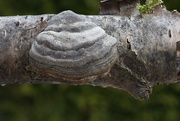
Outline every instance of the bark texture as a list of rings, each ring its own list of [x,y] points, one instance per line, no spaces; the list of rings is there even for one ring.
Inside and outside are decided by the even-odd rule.
[[[56,84],[64,83],[71,84],[81,84],[79,85],[87,84],[97,86],[105,87],[109,86],[114,88],[126,90],[128,92],[136,98],[147,99],[151,93],[153,85],[168,83],[166,84],[179,82],[178,77],[178,67],[176,57],[176,44],[180,39],[180,16],[178,12],[170,12],[163,9],[157,8],[153,14],[146,14],[135,16],[86,16],[88,19],[106,31],[110,35],[114,37],[118,40],[118,60],[111,69],[109,73],[104,77],[99,77],[93,81],[88,80],[80,81],[64,80],[66,79],[53,77],[44,74],[33,71],[29,63],[29,51],[33,42],[35,41],[37,35],[45,29],[49,20],[55,15],[26,16],[0,17],[0,84],[27,84],[31,83],[35,84],[39,83]]]

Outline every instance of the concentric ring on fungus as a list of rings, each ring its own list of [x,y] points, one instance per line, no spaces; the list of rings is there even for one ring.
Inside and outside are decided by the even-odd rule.
[[[117,40],[113,37],[109,35],[101,28],[95,24],[90,21],[86,19],[86,17],[82,15],[78,15],[70,11],[65,11],[55,16],[50,20],[46,29],[37,36],[36,41],[33,42],[30,52],[30,63],[32,67],[49,75],[56,77],[61,77],[68,80],[93,80],[100,76],[106,75],[114,64],[117,59],[117,47],[116,49]]]

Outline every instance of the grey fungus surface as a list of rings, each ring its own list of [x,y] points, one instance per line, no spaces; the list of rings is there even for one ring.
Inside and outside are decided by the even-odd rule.
[[[48,25],[45,30],[38,35],[36,39],[32,45],[30,52],[30,63],[35,70],[55,77],[60,77],[69,80],[84,80],[93,81],[98,77],[105,76],[110,70],[116,61],[118,57],[117,49],[116,44],[117,46],[117,40],[113,37],[109,35],[101,28],[95,24],[89,21],[86,17],[82,15],[78,15],[70,11],[65,11],[53,17],[48,23]]]

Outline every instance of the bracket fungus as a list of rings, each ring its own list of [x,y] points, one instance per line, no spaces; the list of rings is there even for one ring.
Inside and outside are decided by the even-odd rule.
[[[35,70],[39,72],[43,72],[43,74],[47,74],[54,77],[59,78],[63,78],[67,80],[80,81],[93,81],[98,77],[105,76],[109,72],[111,68],[117,60],[118,56],[116,45],[117,45],[117,40],[113,37],[109,35],[101,28],[95,24],[89,21],[86,17],[82,15],[78,15],[70,11],[65,11],[53,17],[48,23],[48,25],[44,31],[39,34],[33,44],[29,53],[30,57],[30,63]]]

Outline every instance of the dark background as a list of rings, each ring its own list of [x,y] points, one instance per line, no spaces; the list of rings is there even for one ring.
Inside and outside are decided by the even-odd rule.
[[[105,88],[89,86],[80,86],[58,85],[12,85],[0,86],[0,121],[180,121],[180,84],[175,84],[171,85],[164,85],[156,86],[149,100],[142,101],[136,100],[132,97],[126,92],[110,88]],[[68,10],[69,9],[75,12],[85,14],[98,14],[99,8],[99,0],[0,0],[0,16],[21,15],[27,15],[31,14],[34,15],[50,13],[58,13],[64,10]],[[167,6],[168,10],[176,9],[180,11],[180,0],[164,0],[164,4]]]

